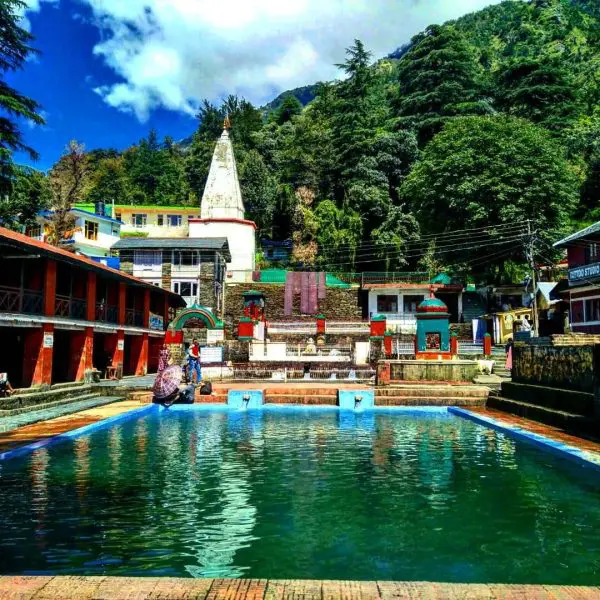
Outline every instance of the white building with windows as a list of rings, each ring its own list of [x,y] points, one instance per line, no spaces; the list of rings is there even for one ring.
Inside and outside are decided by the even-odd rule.
[[[121,270],[152,284],[180,294],[189,306],[197,304],[212,310],[215,315],[222,316],[224,300],[224,288],[227,262],[231,260],[227,238],[133,238],[122,238],[112,249],[119,252]]]
[[[71,209],[71,213],[76,219],[73,233],[70,242],[76,252],[92,258],[101,258],[111,256],[111,249],[120,239],[122,222],[104,215],[103,206],[93,213],[75,208]],[[25,234],[40,241],[46,241],[49,234],[48,222],[52,215],[52,211],[43,211],[38,218],[38,225],[25,229]]]

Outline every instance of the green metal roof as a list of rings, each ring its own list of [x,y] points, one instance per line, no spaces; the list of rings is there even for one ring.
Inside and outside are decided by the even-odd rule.
[[[164,211],[167,214],[170,209],[181,210],[189,210],[199,214],[201,208],[197,206],[183,206],[179,205],[175,206],[157,205],[147,205],[115,204],[114,206],[115,210],[123,209],[134,210],[140,209],[141,210],[146,210],[150,209],[155,210],[159,209]],[[88,212],[95,212],[95,207],[93,203],[74,203],[74,208]],[[112,203],[105,203],[105,208],[108,209],[112,208]]]

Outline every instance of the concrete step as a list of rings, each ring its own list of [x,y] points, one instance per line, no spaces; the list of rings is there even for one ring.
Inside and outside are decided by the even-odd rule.
[[[405,385],[407,386],[401,386],[378,388],[375,391],[376,398],[395,397],[431,397],[435,398],[454,397],[481,397],[486,398],[489,392],[488,388],[480,386],[418,385],[414,386]]]
[[[568,414],[577,414],[591,417],[594,413],[594,394],[587,392],[583,392],[571,389],[562,389],[510,381],[503,381],[500,396],[512,400],[538,406],[552,410],[564,412]]]
[[[56,401],[69,400],[87,394],[96,394],[100,393],[90,384],[80,385],[76,385],[64,386],[54,389],[44,389],[32,388],[22,393],[18,393],[5,398],[0,399],[0,410],[11,410],[38,406],[51,403]]]
[[[91,398],[86,398],[76,399],[58,406],[48,406],[13,416],[5,416],[0,418],[0,432],[6,432],[11,431],[20,427],[55,418],[68,415],[89,409],[119,401],[124,399],[124,397],[95,396]]]
[[[6,409],[0,409],[0,418],[18,415],[42,409],[52,408],[68,404],[73,402],[86,400],[100,396],[99,392],[91,392],[93,393],[83,394],[74,398],[67,398],[41,404],[34,404],[18,408],[5,410]]]
[[[337,397],[338,386],[324,387],[306,387],[306,388],[294,386],[287,387],[283,387],[269,388],[265,388],[265,396],[292,395],[304,395],[327,396]]]
[[[306,394],[277,394],[271,396],[267,395],[265,398],[265,403],[270,404],[287,404],[310,405],[337,405],[337,396],[328,395]]]
[[[375,406],[460,406],[464,407],[475,406],[486,406],[487,397],[464,397],[458,396],[454,397],[408,396],[389,396],[387,397],[380,397],[375,399]]]
[[[594,427],[594,421],[590,418],[582,415],[545,407],[521,401],[513,400],[499,396],[490,396],[487,402],[487,407],[492,408],[550,425],[573,431],[592,431]]]

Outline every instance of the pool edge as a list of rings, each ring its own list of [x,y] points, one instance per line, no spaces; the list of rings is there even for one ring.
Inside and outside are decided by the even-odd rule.
[[[145,406],[127,411],[72,430],[67,431],[44,439],[21,446],[17,448],[0,453],[0,463],[4,461],[11,460],[64,441],[84,435],[114,424],[131,419],[156,410],[156,405],[150,404]]]
[[[555,455],[579,464],[580,466],[589,467],[600,472],[600,462],[596,462],[593,455],[585,450],[581,450],[576,447],[552,439],[511,424],[489,417],[484,416],[473,413],[466,409],[458,407],[448,407],[448,412],[476,423],[506,434],[510,437],[530,444]]]

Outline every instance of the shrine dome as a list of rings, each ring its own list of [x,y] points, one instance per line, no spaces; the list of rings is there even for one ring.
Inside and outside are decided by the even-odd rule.
[[[432,293],[431,297],[426,299],[418,305],[417,309],[417,313],[425,313],[444,314],[448,314],[448,308],[444,302],[436,298]]]

